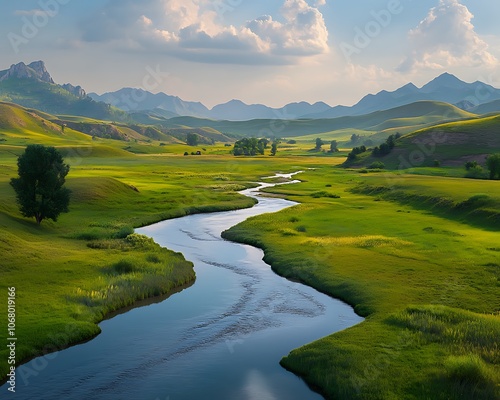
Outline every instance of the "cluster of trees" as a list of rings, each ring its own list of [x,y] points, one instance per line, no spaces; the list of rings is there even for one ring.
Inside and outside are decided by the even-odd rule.
[[[363,146],[355,147],[354,147],[352,151],[348,154],[348,160],[351,161],[355,160],[357,157],[357,155],[361,154],[367,151],[367,150],[366,146],[362,145]]]
[[[500,153],[489,155],[489,157],[486,160],[486,166],[489,171],[489,178],[493,180],[494,179],[500,179]],[[476,161],[469,161],[465,163],[465,168],[467,171],[466,177],[473,178],[482,179],[486,178],[486,174],[483,171],[483,167]]]
[[[263,155],[265,154],[265,150],[269,148],[270,140],[266,138],[259,139],[254,137],[255,138],[245,138],[240,140],[235,143],[231,153],[236,156],[250,156]],[[279,144],[281,143],[281,139],[274,139],[271,145],[270,155],[274,157],[277,153]]]
[[[398,133],[395,135],[390,135],[386,141],[379,146],[375,147],[372,151],[372,155],[375,157],[382,157],[388,155],[392,150],[395,146],[395,141],[402,136]]]
[[[329,152],[332,153],[339,152],[338,146],[338,142],[336,140],[332,140],[330,143],[330,148]],[[320,151],[322,150],[322,146],[326,144],[321,138],[317,138],[316,140],[315,149],[316,151]]]

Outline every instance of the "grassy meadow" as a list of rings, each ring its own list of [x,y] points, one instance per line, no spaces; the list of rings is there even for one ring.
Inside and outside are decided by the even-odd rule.
[[[99,333],[98,323],[110,313],[193,283],[195,276],[191,262],[143,237],[132,233],[134,228],[188,214],[251,207],[254,201],[236,193],[261,178],[279,172],[306,171],[298,176],[303,183],[272,188],[267,191],[296,201],[301,204],[276,214],[255,217],[225,232],[225,237],[264,248],[266,260],[282,276],[302,282],[351,304],[366,320],[361,324],[295,350],[281,361],[283,366],[299,375],[330,399],[500,399],[500,242],[499,238],[500,182],[464,179],[462,167],[422,167],[393,173],[340,167],[349,150],[332,153],[314,150],[315,138],[349,140],[349,130],[298,137],[292,145],[283,140],[276,157],[234,158],[225,142],[194,147],[162,140],[152,140],[117,124],[116,131],[128,137],[129,141],[95,138],[48,120],[48,116],[0,102],[0,250],[2,257],[0,290],[7,295],[7,287],[17,287],[18,362],[88,339]],[[44,221],[41,226],[20,216],[9,180],[17,175],[16,159],[31,142],[58,147],[71,167],[66,184],[73,192],[69,213],[61,215],[58,222]],[[461,125],[458,137],[464,138],[478,126],[475,121]],[[7,351],[0,348],[0,377],[7,372]],[[459,125],[454,123],[439,127],[452,133]],[[75,123],[100,124],[96,121],[76,118]],[[410,135],[399,147],[415,145]],[[450,148],[438,145],[438,156]],[[6,320],[6,308],[0,310],[0,320]],[[378,123],[376,114],[366,124]],[[182,155],[199,151],[203,155]],[[301,126],[312,122],[298,121]],[[485,153],[484,145],[477,153]]]
[[[224,233],[226,238],[256,245],[265,250],[266,260],[279,275],[303,282],[353,305],[357,313],[366,317],[365,322],[294,351],[282,360],[282,365],[301,376],[331,399],[497,399],[500,395],[500,302],[499,225],[483,215],[483,210],[500,210],[500,182],[410,175],[365,174],[324,166],[297,176],[303,183],[269,190],[301,203],[270,217],[257,216]],[[453,204],[457,209],[468,203],[467,213],[457,216],[443,209]],[[415,193],[427,195],[428,202],[420,201]],[[478,197],[487,201],[474,202]]]
[[[240,195],[236,192],[248,187],[260,176],[266,176],[274,171],[289,170],[294,161],[268,158],[240,159],[215,154],[224,150],[223,144],[205,148],[211,155],[184,157],[183,153],[189,146],[178,145],[155,147],[164,150],[164,154],[134,154],[121,149],[122,144],[81,142],[77,145],[58,146],[52,131],[34,136],[25,130],[20,137],[11,133],[6,134],[11,144],[0,145],[0,251],[2,255],[2,267],[0,271],[0,291],[7,293],[7,287],[17,286],[17,333],[19,340],[17,355],[19,361],[85,340],[99,333],[98,323],[109,313],[131,305],[140,300],[161,295],[195,281],[193,266],[180,254],[176,254],[132,233],[134,228],[171,218],[194,213],[228,210],[253,206],[253,200]],[[21,217],[15,202],[15,194],[8,182],[17,175],[17,158],[24,150],[25,142],[39,142],[58,147],[71,167],[66,184],[72,191],[69,213],[61,215],[57,223],[46,219],[39,228],[34,221]],[[0,349],[0,375],[5,376],[7,369],[6,349]],[[0,311],[0,319],[6,319],[6,308]]]

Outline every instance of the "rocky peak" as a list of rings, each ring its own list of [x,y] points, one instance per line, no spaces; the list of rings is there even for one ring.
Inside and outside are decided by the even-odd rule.
[[[69,84],[65,84],[61,85],[61,87],[77,97],[82,98],[82,99],[87,97],[87,95],[84,89],[80,86],[76,86],[76,87],[68,83]]]
[[[8,70],[0,71],[0,82],[5,80],[12,79],[33,79],[53,84],[54,82],[47,70],[43,61],[38,61],[32,63],[28,65],[22,62],[11,66]]]

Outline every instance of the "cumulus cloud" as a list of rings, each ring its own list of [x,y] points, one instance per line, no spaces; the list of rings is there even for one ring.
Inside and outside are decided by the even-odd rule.
[[[110,0],[107,5],[83,25],[83,40],[89,42],[120,42],[124,45],[136,49],[162,51],[184,58],[200,61],[214,61],[219,55],[222,62],[247,63],[252,54],[262,60],[267,59],[271,64],[280,58],[289,60],[297,56],[309,56],[328,53],[328,33],[323,16],[316,6],[311,6],[304,0],[286,0],[281,9],[281,21],[265,16],[252,20],[241,26],[223,25],[212,0],[145,0],[140,2],[129,0]],[[324,4],[325,0],[319,0],[316,4]]]
[[[431,9],[425,19],[414,29],[410,31],[409,37],[413,51],[398,67],[398,71],[405,72],[420,68],[440,69],[452,66],[492,66],[497,60],[488,50],[488,45],[476,32],[472,23],[473,15],[466,6],[461,4],[458,0],[440,0],[438,6]]]

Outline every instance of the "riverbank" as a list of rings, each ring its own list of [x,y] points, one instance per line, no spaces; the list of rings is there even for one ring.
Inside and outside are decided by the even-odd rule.
[[[190,214],[228,210],[251,207],[255,201],[236,193],[257,177],[269,172],[269,160],[245,161],[228,163],[229,157],[217,157],[210,159],[150,157],[146,158],[88,158],[72,168],[67,185],[72,191],[70,213],[62,215],[57,223],[45,220],[39,228],[34,222],[19,217],[13,192],[8,182],[16,174],[15,157],[9,155],[1,159],[3,166],[0,176],[0,193],[2,197],[0,208],[0,250],[3,256],[0,274],[0,291],[7,293],[7,287],[17,287],[17,322],[16,331],[19,341],[16,353],[16,365],[32,358],[85,341],[99,334],[98,323],[112,312],[131,305],[140,300],[164,294],[195,279],[192,265],[181,256],[153,244],[126,238],[134,229],[162,220]],[[6,348],[0,350],[0,377],[5,378],[8,369]],[[0,313],[1,320],[6,320],[8,312],[4,308]],[[284,163],[270,163],[281,169]]]
[[[269,190],[302,204],[274,215],[272,219],[261,217],[253,218],[223,233],[225,238],[260,247],[265,251],[265,259],[277,273],[285,277],[298,280],[351,304],[358,314],[368,317],[363,323],[293,351],[281,361],[283,366],[302,377],[312,386],[320,388],[326,398],[345,399],[439,399],[460,398],[495,399],[500,396],[500,353],[497,340],[500,336],[498,254],[498,233],[433,214],[431,206],[424,210],[362,194],[354,190],[362,182],[392,183],[376,174],[368,177],[355,172],[337,171],[324,167],[302,174],[303,184]],[[437,191],[461,201],[476,194],[468,191],[476,182],[448,179],[419,177],[420,190],[429,193]],[[499,187],[486,181],[481,190],[500,198]]]

